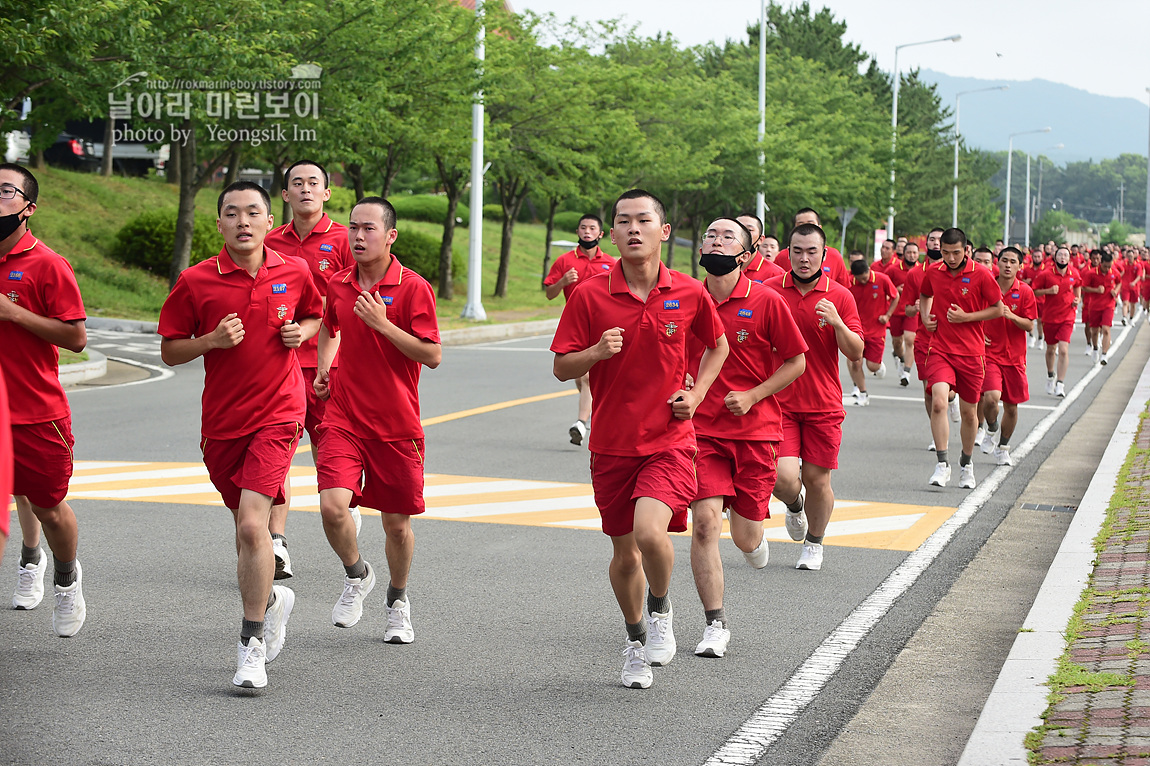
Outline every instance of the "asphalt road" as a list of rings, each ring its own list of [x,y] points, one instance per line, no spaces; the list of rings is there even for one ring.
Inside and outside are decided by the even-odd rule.
[[[383,644],[382,603],[373,593],[360,625],[345,631],[331,626],[330,610],[341,589],[342,569],[325,542],[316,513],[295,512],[288,523],[297,599],[283,655],[269,666],[270,686],[260,694],[238,693],[231,685],[240,612],[231,519],[225,510],[204,505],[76,499],[89,621],[73,640],[51,634],[50,598],[34,612],[0,611],[3,761],[33,764],[50,759],[96,764],[272,762],[694,764],[703,763],[760,704],[783,686],[803,661],[908,555],[895,548],[829,545],[822,572],[796,572],[797,544],[773,542],[770,566],[753,572],[729,541],[723,547],[733,644],[724,660],[697,659],[691,652],[704,624],[688,565],[689,538],[675,537],[677,560],[672,588],[679,653],[646,692],[619,686],[623,627],[605,575],[611,547],[601,532],[555,526],[420,519],[410,588],[417,639],[410,647]],[[812,764],[997,525],[1030,478],[1107,378],[1105,369],[869,636],[806,714],[772,747],[770,763]],[[92,331],[89,344],[114,358],[156,367],[118,378],[130,385],[92,385],[71,391],[78,461],[197,462],[201,365],[193,363],[164,378],[153,339]],[[588,452],[566,442],[576,399],[564,396],[457,418],[427,426],[427,471],[443,475],[588,483]],[[870,382],[871,407],[849,408],[835,490],[840,501],[956,508],[968,491],[927,487],[935,463],[919,387],[901,388],[893,375]],[[447,349],[440,369],[423,373],[422,400],[425,419],[569,389],[552,378],[548,337]],[[1023,409],[1016,445],[1058,402],[1044,394],[1041,353],[1030,351],[1032,408]],[[382,528],[367,517],[360,547],[370,561],[384,567]],[[1072,349],[1068,390],[1089,370],[1079,331]],[[0,571],[2,587],[14,585],[17,553],[12,545]],[[976,453],[980,480],[990,472],[988,458]]]

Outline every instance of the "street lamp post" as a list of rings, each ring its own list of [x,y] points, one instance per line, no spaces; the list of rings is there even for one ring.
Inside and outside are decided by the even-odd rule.
[[[898,68],[898,51],[903,48],[929,44],[946,41],[957,42],[961,40],[961,35],[957,35],[895,46],[895,51],[892,92],[892,143],[890,200],[887,227],[888,238],[894,239],[894,204],[896,175],[895,166],[895,154],[897,143],[898,98],[900,83]]]
[[[460,317],[480,321],[487,319],[481,298],[482,283],[482,216],[484,161],[484,113],[483,94],[480,90],[475,96],[472,112],[472,141],[470,209],[480,214],[471,214],[469,240],[468,291],[467,299]],[[485,26],[483,0],[476,0],[475,5],[479,26],[475,51],[476,57],[481,73],[485,58]]]
[[[1014,133],[1009,135],[1008,150],[1008,156],[1004,218],[1004,247],[1010,244],[1009,236],[1010,224],[1010,203],[1012,162],[1013,140],[1015,136],[1037,133],[1044,133],[1052,131],[1052,127],[1045,127],[1045,128]]]
[[[1146,210],[1146,218],[1144,224],[1144,228],[1147,233],[1147,238],[1146,243],[1150,246],[1150,151],[1148,151],[1148,170],[1147,187]],[[1150,94],[1150,87],[1146,87],[1146,91]]]
[[[964,95],[981,92],[1009,90],[1009,85],[1002,85],[960,92],[955,95],[954,148],[953,202],[952,227],[958,228],[958,176],[959,154],[959,143],[960,133],[959,126],[960,98]]]
[[[1033,215],[1031,207],[1030,191],[1031,185],[1030,167],[1031,163],[1031,155],[1028,151],[1027,158],[1026,204],[1025,205],[1026,212],[1025,219],[1025,247],[1029,249],[1030,243],[1030,226]],[[1064,144],[1060,143],[1042,150],[1043,151],[1059,150],[1064,148]],[[1041,154],[1040,157],[1040,174],[1039,191],[1041,188]]]
[[[760,36],[759,85],[759,108],[760,118],[758,131],[759,149],[759,163],[760,173],[759,184],[760,188],[756,195],[756,215],[761,222],[765,220],[765,196],[763,191],[765,158],[763,150],[763,144],[765,137],[765,117],[766,99],[765,95],[766,79],[766,34],[767,12],[767,0],[761,0]]]

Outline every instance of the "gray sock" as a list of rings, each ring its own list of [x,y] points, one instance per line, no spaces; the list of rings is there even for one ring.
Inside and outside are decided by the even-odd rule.
[[[344,566],[347,577],[354,579],[363,579],[367,574],[367,566],[361,555],[354,564],[349,566],[347,565]]]
[[[791,504],[786,504],[787,511],[791,513],[797,513],[801,511],[803,507],[803,503],[799,502],[802,498],[801,491],[799,497]]]
[[[389,582],[386,595],[386,602],[389,607],[397,601],[406,602],[406,587],[402,588],[396,588]]]
[[[990,421],[988,420],[986,423],[986,428],[989,433],[994,433],[998,431],[999,425],[998,420]]]
[[[637,623],[633,624],[625,622],[628,640],[633,641],[637,641],[644,645],[646,644],[647,634],[646,621],[641,620]]]
[[[280,540],[285,548],[289,547],[288,546],[287,539],[284,535],[276,533],[272,533],[271,537],[273,541]]]
[[[648,590],[646,602],[648,613],[652,614],[656,613],[665,614],[669,612],[671,605],[669,598],[669,592],[661,597],[656,597]]]
[[[806,543],[820,544],[821,545],[823,541],[823,536],[814,536],[808,532],[805,539]]]
[[[728,628],[729,626],[725,616],[725,611],[721,606],[719,609],[709,610],[705,610],[705,619],[708,626],[715,621],[718,620],[724,628]]]
[[[26,567],[30,564],[36,564],[41,561],[42,555],[39,547],[31,547],[21,544],[21,553],[19,563],[20,567]]]
[[[960,467],[964,467],[971,463],[972,457],[971,455],[964,453],[960,453]]]
[[[262,642],[264,637],[264,621],[253,621],[243,618],[241,627],[240,642],[246,646],[249,638],[254,637],[258,639]]]
[[[275,592],[273,587],[269,594],[267,602],[265,609],[270,609],[274,603],[276,598]]]
[[[54,557],[54,585],[61,587],[67,587],[72,585],[76,579],[76,560],[62,561]]]
[[[940,450],[936,449],[937,459],[938,463],[948,463],[948,458],[947,449],[942,449]]]
[[[1001,435],[999,441],[999,448],[1008,446],[1008,443],[1011,436]]]

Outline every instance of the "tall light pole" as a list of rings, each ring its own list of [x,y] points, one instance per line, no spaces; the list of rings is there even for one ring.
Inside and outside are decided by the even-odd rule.
[[[1013,140],[1015,136],[1039,133],[1046,133],[1052,131],[1051,126],[1040,129],[1018,132],[1009,135],[1008,150],[1008,159],[1006,185],[1006,192],[1004,216],[1005,220],[1004,225],[1004,246],[1009,246],[1010,214],[1011,175],[1012,163]]]
[[[957,42],[961,40],[961,35],[956,34],[952,36],[900,45],[895,47],[895,51],[892,92],[892,144],[890,201],[888,213],[887,232],[888,238],[894,239],[894,205],[896,176],[895,165],[895,154],[897,142],[898,97],[900,85],[900,80],[898,68],[898,51],[903,48],[936,43],[946,41]]]
[[[1144,228],[1147,233],[1146,245],[1150,245],[1150,150],[1148,150],[1148,170],[1147,187],[1146,210],[1146,219],[1144,223]],[[1146,87],[1146,91],[1150,94],[1150,87]]]
[[[1025,247],[1028,249],[1030,245],[1030,226],[1033,215],[1031,207],[1030,191],[1031,185],[1030,164],[1031,166],[1031,153],[1027,151],[1027,169],[1025,213]],[[1039,151],[1061,150],[1064,146],[1063,142],[1058,144]],[[1040,156],[1040,189],[1041,187],[1041,154]]]
[[[472,138],[470,208],[468,286],[468,297],[461,314],[462,318],[484,321],[487,317],[481,301],[482,281],[482,217],[484,161],[484,116],[483,93],[481,89],[475,95],[472,113]],[[477,19],[479,23],[475,53],[480,74],[482,75],[485,56],[485,34],[483,0],[476,0],[475,5]]]
[[[765,207],[765,198],[762,186],[764,182],[765,158],[763,150],[763,144],[765,137],[765,114],[766,98],[765,94],[766,82],[766,40],[767,0],[762,0],[761,7],[760,34],[759,83],[759,106],[760,118],[758,131],[760,176],[759,183],[760,189],[756,195],[756,215],[760,221],[764,221]]]
[[[952,227],[958,228],[958,176],[959,154],[959,141],[960,135],[959,124],[960,98],[964,95],[975,93],[991,91],[1001,91],[1009,89],[1009,85],[1002,85],[960,92],[955,95],[954,148],[953,202]]]

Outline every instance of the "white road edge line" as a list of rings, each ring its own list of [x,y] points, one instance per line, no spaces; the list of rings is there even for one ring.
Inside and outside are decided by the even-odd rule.
[[[119,387],[131,386],[163,381],[174,376],[175,372],[169,368],[157,366],[122,357],[107,356],[108,360],[114,361],[146,369],[159,374],[142,380],[103,386],[92,386],[85,388],[77,388],[69,389],[68,393],[75,393],[88,390],[106,390]]]
[[[1011,466],[999,466],[963,500],[954,514],[929,538],[906,558],[812,653],[778,691],[765,701],[705,762],[706,766],[754,766],[773,743],[782,736],[810,702],[815,699],[846,659],[897,601],[928,568],[962,527],[975,515],[1009,475]],[[1056,408],[1038,423],[1020,446],[1010,451],[1016,462],[1026,457],[1104,368],[1095,364]],[[1129,331],[1138,325],[1136,321],[1132,326],[1126,326],[1112,344],[1111,352],[1122,345]]]

